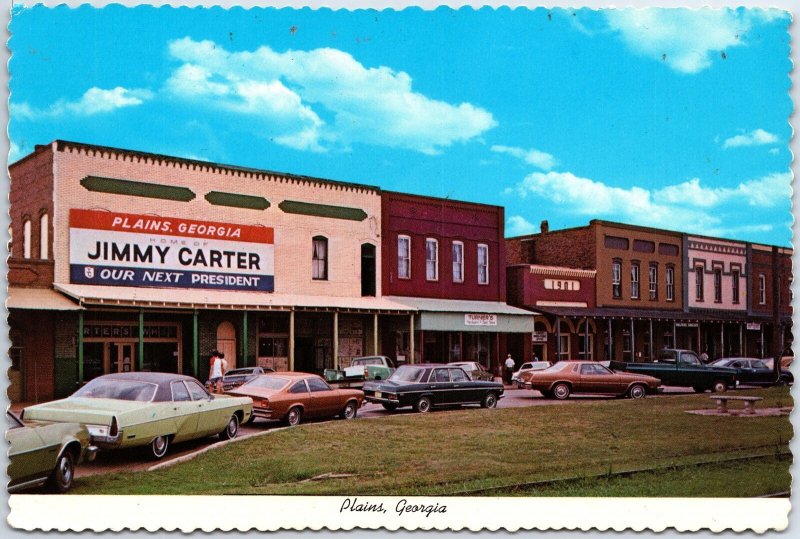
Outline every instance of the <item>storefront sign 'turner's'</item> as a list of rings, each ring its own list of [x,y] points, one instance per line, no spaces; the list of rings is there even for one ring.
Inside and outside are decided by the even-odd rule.
[[[274,230],[268,227],[222,223],[91,210],[71,209],[70,214],[70,282],[78,284],[180,288],[193,288],[254,291],[274,291]]]

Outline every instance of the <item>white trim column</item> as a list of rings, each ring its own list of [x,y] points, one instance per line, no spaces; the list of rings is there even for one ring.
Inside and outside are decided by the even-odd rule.
[[[378,355],[380,349],[378,339],[379,341],[378,319],[378,315],[376,312],[373,316],[373,355]]]
[[[338,311],[334,311],[333,326],[333,368],[338,370],[339,364],[339,357],[338,353],[339,349],[339,324]]]
[[[409,355],[408,364],[414,364],[415,346],[415,334],[414,330],[415,320],[415,316],[413,313],[409,315]]]

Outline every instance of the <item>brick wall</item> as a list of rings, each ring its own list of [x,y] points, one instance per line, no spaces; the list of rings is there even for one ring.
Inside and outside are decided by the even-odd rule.
[[[53,386],[54,397],[59,398],[67,396],[76,390],[77,374],[78,367],[77,358],[78,314],[73,312],[57,312],[55,316],[54,331],[55,336],[54,343],[54,382]]]
[[[535,264],[584,269],[594,269],[595,259],[595,248],[594,233],[592,227],[559,230],[507,239],[506,243],[507,265],[522,264]]]

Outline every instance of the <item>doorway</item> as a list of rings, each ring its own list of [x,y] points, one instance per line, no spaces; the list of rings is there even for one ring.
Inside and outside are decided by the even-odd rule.
[[[371,244],[362,244],[361,249],[361,296],[376,296],[376,247]]]
[[[111,367],[110,372],[131,372],[135,371],[136,359],[135,353],[136,349],[135,345],[131,343],[111,343],[110,348],[110,357]]]
[[[236,345],[236,333],[234,325],[230,321],[226,321],[219,324],[217,330],[217,340],[216,349],[220,352],[224,354],[224,358],[227,363],[227,369],[235,369],[237,364],[236,357],[237,348]]]

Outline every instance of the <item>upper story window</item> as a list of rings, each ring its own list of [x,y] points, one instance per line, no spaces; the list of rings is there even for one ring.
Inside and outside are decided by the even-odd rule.
[[[464,283],[464,243],[459,241],[454,241],[452,245],[452,274],[453,282],[458,283]]]
[[[639,252],[650,253],[655,253],[655,243],[652,241],[634,239],[633,244],[633,251]]]
[[[666,269],[666,301],[674,301],[674,267],[668,266]]]
[[[737,268],[732,271],[732,302],[737,305],[740,301],[740,272]]]
[[[719,304],[722,300],[722,268],[715,268],[713,273],[714,277],[714,301]]]
[[[632,263],[631,268],[631,299],[639,299],[640,295],[640,267],[639,263]]]
[[[621,262],[616,260],[612,262],[612,294],[613,298],[621,298]]]
[[[488,245],[482,244],[477,245],[478,263],[478,284],[489,284],[489,250]]]
[[[604,236],[604,246],[607,248],[624,250],[628,250],[629,246],[629,239],[625,238],[613,236]]]
[[[759,274],[759,304],[766,304],[766,276],[763,274]]]
[[[312,278],[315,280],[328,280],[328,239],[322,236],[315,236],[312,240]]]
[[[656,300],[658,296],[657,290],[658,276],[658,267],[654,264],[650,264],[649,269],[649,300]]]
[[[402,236],[398,236],[398,278],[405,279],[411,279],[411,240],[409,236]]]
[[[660,243],[658,248],[659,254],[663,255],[672,256],[678,256],[679,252],[679,248],[677,245],[664,243]]]
[[[438,242],[436,239],[428,238],[426,240],[426,279],[429,281],[438,281]]]
[[[703,301],[704,295],[704,268],[701,266],[697,266],[695,269],[695,273],[696,301]]]
[[[30,219],[26,219],[23,224],[23,256],[26,260],[31,258],[31,223]]]
[[[49,256],[49,217],[47,213],[43,213],[40,217],[40,259],[47,260]]]

